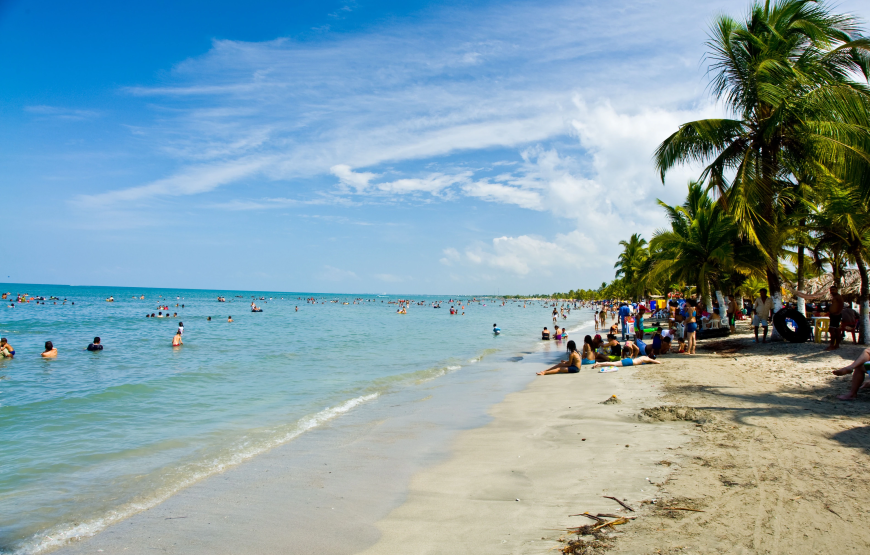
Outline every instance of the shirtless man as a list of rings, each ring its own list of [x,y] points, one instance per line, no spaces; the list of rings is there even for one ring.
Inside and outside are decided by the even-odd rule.
[[[864,384],[867,366],[865,366],[870,360],[870,348],[866,348],[863,352],[853,363],[845,367],[832,372],[835,376],[853,375],[851,382],[850,392],[848,394],[840,395],[837,398],[841,400],[853,400],[857,398],[857,394],[860,389],[867,389],[870,384]]]
[[[840,326],[844,305],[844,301],[839,292],[839,287],[835,284],[829,288],[832,300],[830,307],[830,325],[829,329],[830,341],[830,345],[824,350],[829,351],[840,348],[841,334]],[[810,295],[794,290],[795,295],[808,300],[815,300],[825,295],[821,292],[813,295]]]
[[[45,341],[45,351],[40,355],[44,358],[53,358],[57,357],[58,351],[53,345],[51,341]]]
[[[7,358],[13,358],[15,353],[14,347],[13,347],[7,342],[7,338],[0,338],[0,356]]]
[[[773,303],[772,298],[768,297],[766,288],[762,288],[759,292],[759,298],[756,299],[753,308],[754,313],[752,324],[754,328],[755,342],[758,343],[758,329],[760,324],[763,329],[763,338],[762,342],[766,344],[766,339],[768,334],[770,314],[773,308]]]
[[[738,306],[734,295],[730,295],[726,313],[728,320],[731,333],[736,333],[736,315],[738,310]]]
[[[182,338],[182,334],[180,329],[179,329],[173,338],[172,342],[172,346],[175,347],[181,346],[183,345]]]

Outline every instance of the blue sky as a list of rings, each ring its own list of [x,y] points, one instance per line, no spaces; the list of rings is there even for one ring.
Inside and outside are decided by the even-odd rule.
[[[740,16],[749,5],[744,1],[512,2],[147,2],[0,1],[0,84],[0,193],[4,199],[2,281],[75,284],[398,293],[546,292],[595,287],[612,276],[618,241],[637,231],[648,237],[663,221],[654,199],[681,202],[692,168],[677,170],[662,186],[651,164],[652,149],[682,122],[723,113],[707,96],[703,46],[709,21],[720,12]],[[840,10],[867,17],[867,6],[854,1],[839,3]]]

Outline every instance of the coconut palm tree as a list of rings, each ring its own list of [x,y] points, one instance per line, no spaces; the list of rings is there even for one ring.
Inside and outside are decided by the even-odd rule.
[[[754,4],[744,22],[720,15],[712,27],[708,41],[712,92],[734,114],[734,118],[710,119],[685,123],[659,146],[654,157],[663,182],[668,171],[677,164],[699,162],[706,165],[701,177],[719,196],[733,217],[741,235],[759,247],[766,257],[766,278],[777,310],[781,305],[781,286],[777,262],[788,234],[790,208],[797,202],[795,172],[810,165],[822,171],[864,176],[870,167],[868,114],[870,106],[870,88],[852,79],[859,74],[866,83],[870,68],[868,54],[869,40],[862,38],[855,17],[833,14],[822,3],[811,0],[781,0],[774,3]]]
[[[620,241],[620,246],[624,247],[613,268],[616,268],[615,277],[623,279],[630,295],[635,296],[638,292],[636,289],[636,285],[643,269],[645,261],[649,258],[649,253],[647,247],[647,241],[640,236],[640,234],[634,233],[628,241]]]
[[[672,280],[695,285],[708,308],[712,308],[711,285],[715,285],[720,306],[724,306],[724,300],[718,287],[720,279],[734,269],[734,254],[738,236],[738,227],[722,206],[712,200],[704,190],[700,182],[689,182],[686,202],[681,206],[671,206],[659,200],[659,205],[664,208],[670,221],[671,229],[657,230],[649,246],[656,254],[656,261],[652,268],[655,276],[667,276]]]
[[[859,299],[862,324],[861,328],[861,342],[865,344],[870,343],[870,279],[867,268],[870,263],[870,208],[863,199],[860,188],[841,188],[829,190],[824,208],[816,211],[811,218],[810,225],[817,235],[813,253],[817,261],[827,261],[832,267],[835,283],[839,283],[839,278],[847,261],[857,265],[861,281]],[[821,252],[831,253],[826,257],[821,256]]]

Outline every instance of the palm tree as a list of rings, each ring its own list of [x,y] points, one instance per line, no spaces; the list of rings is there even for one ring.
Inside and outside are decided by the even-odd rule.
[[[623,251],[619,256],[617,261],[614,266],[617,270],[615,273],[615,278],[623,278],[630,295],[636,295],[637,291],[635,287],[643,269],[644,263],[648,258],[647,241],[639,236],[641,235],[636,233],[631,236],[629,241],[620,241],[619,245],[623,247]]]
[[[715,21],[708,40],[712,92],[736,117],[695,121],[684,124],[659,146],[654,157],[663,182],[668,171],[677,164],[699,162],[707,165],[701,176],[718,195],[735,220],[741,236],[758,246],[765,256],[767,282],[777,310],[781,305],[781,285],[777,264],[791,224],[787,217],[798,198],[795,172],[805,171],[808,166],[820,171],[859,174],[868,172],[870,136],[867,126],[870,88],[852,80],[852,75],[862,75],[866,82],[870,68],[867,53],[870,41],[860,37],[858,23],[852,16],[831,14],[822,3],[811,0],[781,0],[753,5],[745,21],[740,22],[723,15]]]
[[[842,270],[847,262],[854,263],[858,268],[861,281],[859,299],[862,324],[861,329],[861,342],[867,344],[870,340],[868,333],[870,329],[870,277],[868,277],[868,264],[870,264],[870,209],[863,200],[860,188],[841,188],[829,190],[826,200],[826,204],[812,216],[810,225],[817,235],[817,240],[813,252],[817,261],[826,261],[831,265],[835,283],[839,283]],[[819,254],[824,251],[831,253],[826,259]]]
[[[659,204],[667,213],[671,226],[670,230],[657,230],[649,246],[656,254],[657,259],[652,269],[655,276],[666,276],[673,280],[695,285],[708,308],[712,310],[711,285],[716,285],[719,306],[724,306],[724,301],[718,286],[721,278],[734,269],[734,254],[738,236],[738,229],[734,221],[719,204],[715,203],[703,189],[701,182],[689,182],[686,202],[681,206],[670,206],[659,199]]]

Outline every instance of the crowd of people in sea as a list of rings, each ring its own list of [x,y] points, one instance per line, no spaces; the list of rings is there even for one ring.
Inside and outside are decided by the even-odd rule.
[[[653,299],[641,302],[528,299],[509,301],[517,307],[543,306],[552,312],[553,330],[543,327],[541,340],[567,341],[568,358],[537,374],[578,373],[583,365],[609,373],[621,367],[649,364],[660,364],[659,357],[671,354],[695,355],[699,332],[735,331],[736,321],[750,318],[756,342],[766,343],[774,311],[773,301],[762,288],[752,303],[731,295],[724,298],[725,318],[721,314],[723,302],[709,307],[696,297],[687,298]],[[859,316],[850,303],[845,303],[835,284],[830,289],[831,300],[825,304],[811,303],[824,295],[820,293],[810,295],[795,290],[794,295],[807,301],[807,315],[830,318],[828,350],[838,349],[846,331],[855,333],[859,325]],[[396,313],[407,314],[410,307],[429,306],[438,310],[445,303],[449,305],[449,315],[464,315],[467,304],[507,306],[509,299],[476,297],[429,301],[406,299],[387,300],[361,297],[348,299],[296,298],[308,304],[343,304],[384,303],[398,305]],[[568,330],[558,325],[559,320],[567,320],[572,309],[585,308],[594,310],[595,335],[586,335],[579,350],[574,340],[568,340]],[[845,400],[854,399],[859,389],[869,387],[864,384],[866,371],[870,371],[870,349],[866,349],[854,363],[833,372],[836,376],[853,374],[852,386],[849,393],[839,397]],[[4,293],[1,298],[13,309],[16,303],[56,304],[76,303],[63,298]],[[146,313],[145,318],[178,318],[178,312],[171,309],[168,303],[162,302],[155,312]],[[17,352],[6,338],[0,338],[0,357],[13,358]],[[41,357],[55,358],[58,350],[51,341],[46,341]],[[184,326],[180,323],[172,341],[172,347],[182,347]],[[104,349],[98,336],[85,350],[98,351]],[[251,301],[251,312],[262,312],[263,308]],[[223,296],[217,296],[217,302],[234,302]],[[502,330],[494,323],[492,332],[498,336]],[[275,299],[261,296],[259,300],[267,303]],[[185,304],[177,302],[174,307],[184,309]],[[654,327],[646,327],[647,321],[655,321]],[[108,296],[106,302],[114,302],[114,296]],[[233,324],[232,315],[226,321]],[[134,297],[144,301],[144,296]]]
[[[366,303],[374,303],[398,305],[396,312],[400,314],[407,314],[410,306],[423,307],[428,305],[432,308],[440,309],[444,303],[450,305],[449,315],[465,315],[466,305],[475,304],[485,307],[489,304],[493,306],[505,307],[509,304],[523,308],[541,306],[551,309],[554,323],[558,316],[566,320],[572,309],[582,305],[577,301],[569,301],[553,302],[547,299],[512,299],[470,296],[465,298],[450,298],[446,300],[381,299],[375,298],[358,297],[351,299],[328,299],[311,297],[295,299],[312,305],[325,304],[358,305]],[[76,303],[65,298],[36,296],[21,294],[2,293],[2,300],[10,300],[9,307],[14,308],[16,303],[28,303],[43,304],[47,301],[64,305]],[[145,318],[171,319],[179,318],[178,309],[185,309],[182,297],[178,296],[174,308],[159,295],[160,302],[156,311],[145,314]],[[14,358],[17,350],[3,337],[0,341],[0,358]],[[172,347],[182,347],[184,325],[179,321],[179,327],[171,342]],[[53,358],[57,356],[57,349],[51,341],[46,341],[44,351],[40,354],[45,358]],[[255,303],[257,299],[267,303],[276,299],[251,296],[250,312],[263,312],[263,308]],[[85,348],[89,351],[101,351],[103,347],[98,337]],[[235,300],[219,294],[216,301],[222,303],[231,303]],[[567,332],[557,327],[555,336],[559,339],[567,338]],[[494,323],[492,332],[497,336],[502,330]],[[133,295],[132,299],[145,300],[145,295]],[[115,302],[114,296],[110,295],[104,299],[110,303]],[[227,323],[234,323],[233,316],[227,316]],[[244,295],[235,295],[236,300],[244,299]],[[205,321],[212,322],[212,316],[207,316]],[[294,305],[294,311],[299,312],[299,305]]]

